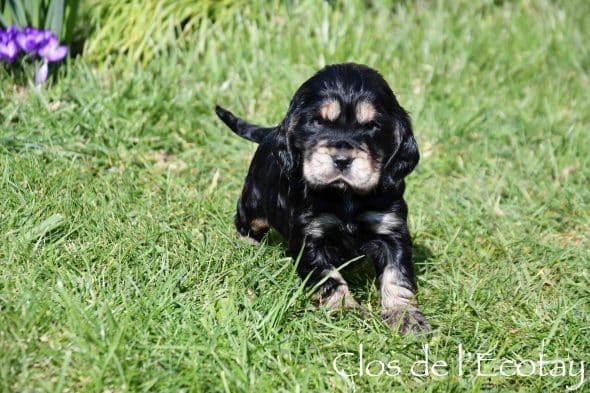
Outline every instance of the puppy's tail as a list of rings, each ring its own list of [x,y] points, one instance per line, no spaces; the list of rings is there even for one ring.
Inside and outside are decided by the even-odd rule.
[[[275,127],[263,127],[249,123],[240,118],[236,117],[234,114],[216,104],[215,110],[216,114],[234,133],[246,139],[259,144]]]

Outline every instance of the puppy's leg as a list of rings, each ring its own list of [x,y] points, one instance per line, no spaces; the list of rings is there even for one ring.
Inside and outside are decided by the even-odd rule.
[[[255,244],[259,242],[269,229],[269,223],[265,216],[261,205],[262,201],[255,199],[255,195],[251,195],[245,187],[242,196],[238,202],[237,206],[237,210],[235,218],[235,223],[237,231],[240,237],[249,242]]]
[[[331,310],[336,310],[342,308],[363,310],[353,297],[345,280],[339,272],[327,259],[325,254],[311,245],[306,246],[297,267],[298,275],[303,279],[308,278],[307,286],[312,287],[319,285],[314,296],[315,301]],[[297,254],[292,252],[296,256]]]
[[[365,248],[368,255],[373,261],[382,298],[382,319],[392,328],[397,330],[401,334],[411,331],[418,332],[431,330],[430,324],[426,320],[419,308],[415,296],[416,289],[411,258],[411,244],[409,235],[398,234],[398,237],[375,240],[367,244]]]

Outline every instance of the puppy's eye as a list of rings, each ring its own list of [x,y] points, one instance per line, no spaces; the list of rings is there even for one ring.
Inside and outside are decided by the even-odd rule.
[[[324,125],[324,121],[323,120],[318,118],[314,118],[312,121],[312,125],[315,127],[319,127]]]
[[[379,124],[375,121],[370,121],[364,126],[369,130],[375,130],[379,129]]]

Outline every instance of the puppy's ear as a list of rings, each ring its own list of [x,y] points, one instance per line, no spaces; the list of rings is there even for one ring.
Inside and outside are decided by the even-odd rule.
[[[297,165],[297,159],[293,150],[293,131],[292,127],[293,123],[293,116],[289,113],[277,127],[275,144],[273,148],[273,154],[280,166],[282,171],[287,177],[291,178]]]
[[[403,111],[395,116],[396,120],[394,126],[394,130],[396,142],[396,146],[393,153],[384,166],[382,185],[386,188],[390,187],[402,180],[410,173],[411,173],[418,163],[419,159],[419,150],[415,139],[413,135],[411,123],[408,115]]]

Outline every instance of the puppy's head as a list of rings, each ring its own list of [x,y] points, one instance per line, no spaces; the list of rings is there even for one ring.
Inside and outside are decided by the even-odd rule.
[[[307,184],[314,188],[337,188],[365,194],[379,187],[392,187],[413,170],[420,158],[408,115],[400,105],[386,82],[377,71],[365,66],[353,64],[340,64],[325,67],[300,87],[293,98],[287,115],[279,127],[276,155],[284,170],[288,173],[299,170]]]

